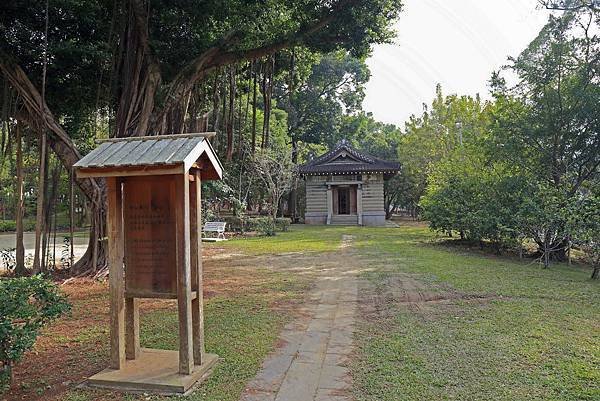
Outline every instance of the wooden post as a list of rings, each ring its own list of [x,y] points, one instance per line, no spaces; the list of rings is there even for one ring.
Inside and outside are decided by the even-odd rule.
[[[196,292],[197,296],[192,302],[193,347],[195,365],[202,365],[205,351],[204,338],[203,294],[202,244],[201,237],[202,220],[201,219],[201,178],[200,171],[194,171],[194,187],[190,192],[191,235],[191,256],[192,278],[192,285]]]
[[[126,359],[130,360],[137,359],[140,353],[139,328],[139,299],[131,297],[127,297],[125,301],[125,314],[126,336]]]
[[[110,304],[110,336],[111,340],[110,361],[110,367],[113,369],[121,369],[125,361],[125,333],[124,298],[123,238],[122,221],[122,199],[121,182],[120,178],[111,177],[106,178],[108,209],[107,218],[108,240],[109,266]]]
[[[362,225],[363,212],[362,197],[362,184],[358,184],[357,189],[357,207],[358,221],[358,225]]]
[[[333,201],[332,190],[331,185],[327,185],[327,220],[326,224],[328,225],[331,224],[332,215]]]
[[[175,193],[172,195],[175,203],[176,223],[177,296],[178,302],[179,330],[179,373],[188,375],[192,373],[194,363],[192,329],[191,284],[190,243],[190,214],[189,175],[187,172],[182,175],[176,175]]]

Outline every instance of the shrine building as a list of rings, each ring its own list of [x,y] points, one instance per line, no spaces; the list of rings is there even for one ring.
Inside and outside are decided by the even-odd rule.
[[[400,168],[399,163],[379,159],[354,149],[347,140],[341,140],[332,150],[300,167],[299,172],[304,178],[306,185],[306,201],[305,224],[350,225],[381,226],[385,225],[384,186],[384,181],[390,178],[398,172]]]

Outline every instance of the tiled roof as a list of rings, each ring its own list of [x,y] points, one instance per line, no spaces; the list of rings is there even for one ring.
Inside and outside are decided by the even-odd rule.
[[[382,173],[396,173],[400,168],[399,163],[379,159],[364,153],[362,153],[351,147],[347,140],[342,140],[330,151],[306,164],[299,167],[300,174],[305,175],[335,174],[381,172]]]

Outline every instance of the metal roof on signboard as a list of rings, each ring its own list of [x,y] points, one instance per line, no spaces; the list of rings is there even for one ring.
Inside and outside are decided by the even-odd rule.
[[[222,167],[207,138],[215,133],[202,133],[200,134],[190,134],[155,136],[115,138],[105,140],[96,148],[77,162],[74,167],[79,170],[103,170],[117,168],[147,168],[182,165],[188,170],[204,153],[217,170],[222,171]]]

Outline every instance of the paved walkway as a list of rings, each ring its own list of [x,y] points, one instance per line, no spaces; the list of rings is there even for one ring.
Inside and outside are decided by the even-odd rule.
[[[353,347],[353,332],[357,305],[358,285],[356,263],[351,251],[351,236],[344,236],[341,250],[323,263],[320,267],[315,288],[309,294],[308,301],[301,309],[301,317],[286,326],[280,337],[280,347],[264,361],[261,371],[248,385],[240,400],[245,401],[342,401],[351,400],[350,388],[351,384],[347,362]]]

